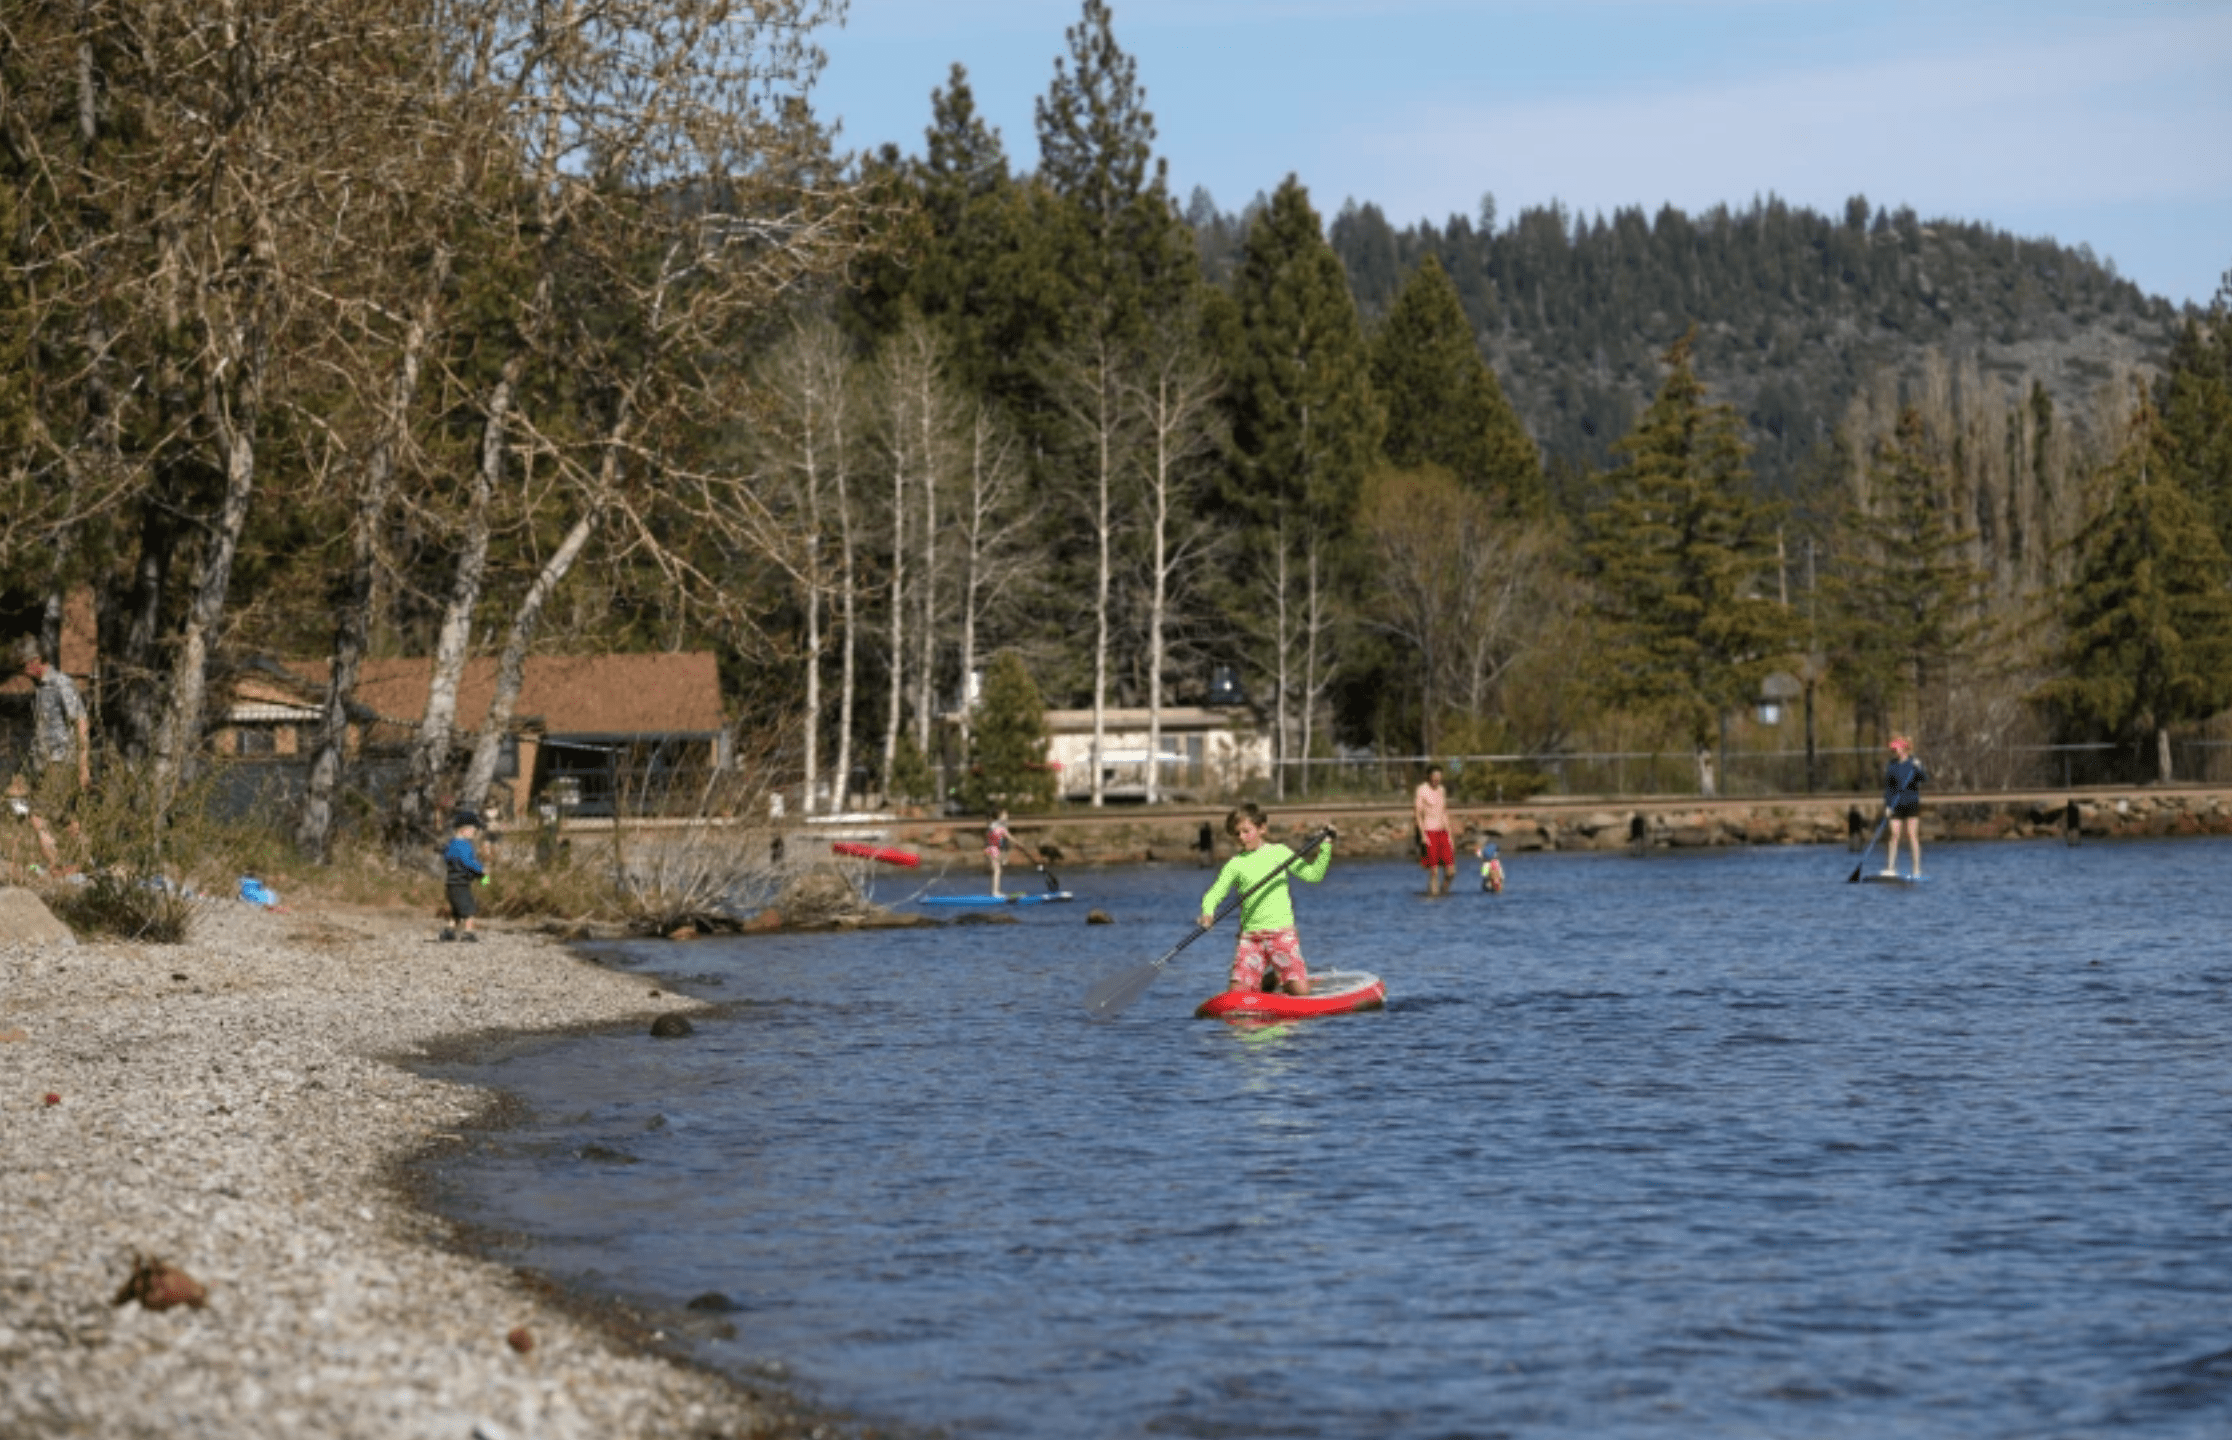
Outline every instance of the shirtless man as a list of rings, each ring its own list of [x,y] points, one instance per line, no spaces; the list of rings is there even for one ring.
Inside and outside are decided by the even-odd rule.
[[[1437,765],[1430,767],[1426,780],[1414,792],[1414,821],[1424,847],[1422,862],[1428,873],[1430,897],[1447,893],[1454,878],[1456,859],[1448,820],[1442,768]]]

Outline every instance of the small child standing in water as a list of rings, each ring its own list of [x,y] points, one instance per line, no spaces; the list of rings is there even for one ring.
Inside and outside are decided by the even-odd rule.
[[[1476,849],[1476,853],[1481,862],[1480,871],[1482,890],[1491,893],[1500,893],[1504,887],[1504,872],[1498,857],[1498,847],[1495,843],[1482,839]]]
[[[477,909],[474,892],[475,885],[486,881],[486,868],[473,843],[478,831],[478,816],[466,811],[453,819],[453,836],[442,853],[445,870],[445,891],[453,923],[441,932],[441,940],[478,943],[479,938],[474,929],[474,919]]]

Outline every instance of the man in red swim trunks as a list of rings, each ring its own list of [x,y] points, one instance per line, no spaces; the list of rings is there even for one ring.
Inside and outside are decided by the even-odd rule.
[[[1438,765],[1430,767],[1426,780],[1417,787],[1414,796],[1414,821],[1424,847],[1423,864],[1428,872],[1430,896],[1446,893],[1454,878],[1456,859],[1448,821],[1442,769]]]

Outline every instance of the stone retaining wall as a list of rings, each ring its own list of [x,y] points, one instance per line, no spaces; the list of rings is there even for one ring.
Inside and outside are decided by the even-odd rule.
[[[1464,850],[1484,834],[1507,852],[1696,848],[1727,845],[1834,844],[1870,834],[1882,814],[1879,804],[1840,800],[1723,801],[1625,806],[1542,805],[1452,809],[1452,821]],[[1957,797],[1926,804],[1921,818],[1924,841],[2052,838],[2066,835],[2072,825],[2082,839],[2232,834],[2232,794],[2213,791],[2143,792],[2069,799],[2037,797]],[[1209,825],[1218,861],[1232,853],[1220,817],[1197,812],[1130,819],[1095,817],[1021,817],[1014,822],[1019,841],[1055,864],[1204,863],[1200,827]],[[1292,804],[1273,807],[1273,836],[1284,839],[1328,820],[1340,825],[1343,854],[1407,858],[1413,854],[1410,815],[1394,809]],[[894,840],[933,856],[976,861],[981,849],[981,822],[912,820],[894,826]],[[1011,859],[1011,873],[1031,868],[1019,853]]]

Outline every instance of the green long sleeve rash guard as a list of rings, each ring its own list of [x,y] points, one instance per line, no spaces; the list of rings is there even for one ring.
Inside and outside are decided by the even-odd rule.
[[[1312,884],[1324,879],[1331,860],[1331,843],[1319,844],[1311,857],[1292,866],[1288,875],[1254,893],[1242,906],[1240,926],[1241,933],[1289,928],[1295,924],[1287,879],[1294,876]],[[1211,916],[1224,896],[1236,890],[1243,893],[1280,868],[1295,852],[1287,845],[1267,841],[1251,852],[1239,853],[1226,863],[1202,902],[1202,914]]]

